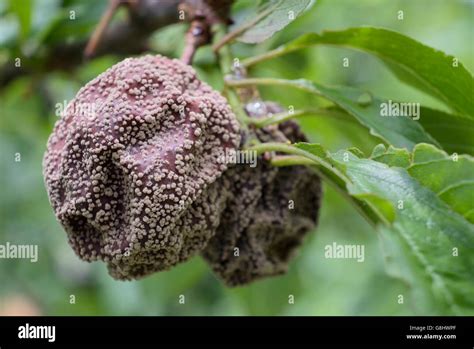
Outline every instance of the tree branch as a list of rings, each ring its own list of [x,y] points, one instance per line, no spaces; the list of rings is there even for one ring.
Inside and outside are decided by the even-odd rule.
[[[204,45],[208,43],[211,37],[209,25],[207,24],[205,20],[200,19],[196,19],[191,22],[191,24],[185,36],[185,46],[181,58],[181,60],[187,64],[191,64],[196,51],[199,47]]]
[[[125,56],[142,53],[148,49],[147,42],[150,35],[159,28],[179,21],[178,10],[179,0],[135,0],[129,4],[129,20],[120,22],[107,28],[104,32],[95,53],[95,57],[111,54]],[[82,41],[71,43],[64,43],[46,48],[47,53],[41,60],[41,64],[30,64],[27,59],[22,59],[22,67],[15,67],[13,60],[0,67],[0,88],[4,87],[17,78],[26,74],[38,74],[58,70],[72,70],[83,63],[83,55],[87,42]]]
[[[109,0],[109,4],[107,8],[98,25],[92,35],[85,49],[84,54],[85,58],[91,58],[94,54],[103,36],[106,29],[111,21],[119,6],[125,4],[122,0]]]

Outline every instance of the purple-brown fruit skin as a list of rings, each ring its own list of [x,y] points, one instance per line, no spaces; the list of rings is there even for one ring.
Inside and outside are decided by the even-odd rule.
[[[56,216],[68,235],[69,242],[77,254],[86,261],[101,260],[107,263],[110,274],[117,279],[138,278],[170,267],[189,258],[204,248],[219,224],[226,198],[217,186],[211,186],[228,167],[217,160],[226,149],[237,149],[240,142],[239,125],[223,97],[197,78],[194,70],[180,61],[158,56],[131,57],[115,65],[83,87],[56,124],[48,143],[43,165],[46,188]],[[90,116],[82,111],[94,109]]]
[[[309,168],[301,166],[274,168],[259,156],[257,168],[252,168],[240,163],[227,170],[222,177],[216,181],[231,194],[221,218],[221,224],[218,228],[216,234],[209,242],[202,255],[219,277],[229,286],[241,286],[266,277],[282,274],[287,271],[289,263],[294,256],[304,237],[316,227],[322,194],[320,178]],[[288,121],[276,126],[269,126],[256,131],[256,136],[262,141],[281,141],[283,137],[292,142],[306,141],[306,138],[295,121]],[[275,113],[282,111],[280,107],[274,103],[266,102],[266,112]]]

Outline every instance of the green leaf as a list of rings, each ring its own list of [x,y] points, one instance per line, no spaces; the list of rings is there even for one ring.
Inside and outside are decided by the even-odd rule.
[[[15,0],[10,0],[9,2],[10,10],[15,13],[18,19],[20,26],[20,36],[22,40],[25,40],[30,31],[31,25],[31,10],[32,4],[31,0],[21,0],[23,1]]]
[[[370,223],[374,226],[381,222],[387,221],[383,209],[379,210],[374,209],[368,202],[359,200],[354,196],[349,195],[347,191],[348,178],[344,174],[345,169],[343,164],[334,163],[331,159],[329,154],[324,148],[317,144],[300,143],[295,146],[282,143],[263,143],[247,148],[251,151],[256,151],[260,154],[270,151],[281,152],[295,155],[299,157],[307,158],[304,165],[308,165],[308,159],[312,163],[311,167],[327,182],[343,195],[367,220]]]
[[[242,24],[245,26],[252,24],[248,30],[245,31],[237,40],[246,43],[259,43],[269,38],[285,27],[306,9],[310,7],[315,2],[310,0],[270,0],[261,10],[257,17],[251,20],[246,24]]]
[[[378,217],[383,217],[382,222],[387,224],[391,223],[395,220],[396,214],[394,207],[391,202],[375,194],[365,192],[357,186],[348,183],[348,189],[350,194],[360,200],[367,203],[372,210],[376,212]]]
[[[425,130],[439,142],[445,150],[449,152],[464,153],[474,155],[474,121],[460,116],[451,114],[425,107],[421,107],[419,121]]]
[[[399,147],[413,148],[418,143],[430,143],[435,145],[439,145],[436,140],[429,135],[418,122],[407,117],[387,116],[381,116],[381,109],[385,101],[375,97],[368,93],[355,88],[345,87],[331,87],[302,79],[294,80],[290,80],[267,78],[250,78],[252,79],[231,80],[227,82],[230,86],[263,85],[288,86],[300,89],[328,99],[353,116],[363,125],[370,129],[372,134],[393,145]]]
[[[379,196],[394,204],[403,201],[403,209],[397,211],[397,216],[389,234],[398,234],[404,243],[400,245],[404,256],[408,256],[410,265],[414,265],[413,271],[417,272],[417,276],[427,287],[422,295],[433,299],[430,306],[437,309],[434,313],[443,313],[446,309],[455,314],[460,314],[474,311],[474,301],[472,294],[474,287],[474,256],[472,252],[474,245],[474,226],[455,213],[432,192],[418,183],[402,168],[391,168],[383,164],[368,159],[359,159],[354,156],[345,164],[347,169],[346,173],[357,188]],[[343,162],[343,155],[340,151],[332,157],[339,162]],[[458,257],[453,256],[453,248],[458,248]]]
[[[414,292],[410,301],[415,303],[418,309],[423,309],[424,314],[474,314],[474,300],[472,296],[474,289],[474,226],[458,213],[454,212],[452,207],[433,191],[434,186],[443,187],[457,181],[449,177],[457,178],[461,176],[460,170],[454,175],[444,171],[434,172],[434,177],[422,183],[411,173],[414,168],[435,161],[446,161],[448,157],[444,154],[445,160],[439,158],[441,152],[431,145],[421,145],[416,147],[410,158],[429,161],[419,162],[412,162],[408,169],[400,167],[391,167],[384,163],[368,159],[362,159],[347,151],[340,151],[334,154],[327,153],[327,160],[343,172],[349,194],[367,202],[375,210],[389,214],[390,206],[394,213],[393,224],[379,227],[383,241],[389,252],[387,261],[391,271],[402,277],[411,287]],[[380,146],[372,154],[381,159],[403,164],[407,162],[405,150],[389,149],[386,157],[382,157],[384,152]],[[311,153],[321,154],[321,146],[302,143],[295,146]],[[394,160],[398,156],[404,160]],[[423,176],[430,171],[425,170]]]
[[[259,56],[246,60],[242,63],[247,66],[269,58],[276,57],[303,48],[319,44],[325,44],[341,46],[357,49],[374,55],[380,58],[399,79],[439,99],[456,112],[467,118],[474,119],[474,98],[471,97],[474,90],[474,81],[472,76],[463,65],[451,56],[427,46],[415,40],[396,32],[379,28],[361,27],[359,28],[351,28],[340,31],[326,31],[321,34],[311,33],[306,34],[274,50]]]
[[[446,153],[434,147],[431,147],[425,144],[420,144],[416,146],[416,151],[413,152],[413,162],[418,163],[435,160],[438,159],[444,159],[446,155]]]
[[[403,148],[404,149],[395,148],[390,146],[386,151],[384,145],[378,145],[374,150],[371,156],[371,159],[380,162],[382,162],[392,167],[401,167],[405,168],[410,165],[410,154],[407,150]]]
[[[474,218],[471,211],[474,209],[474,158],[467,155],[451,156],[431,145],[425,144],[419,144],[413,149],[413,154],[409,154],[405,149],[398,149],[390,148],[384,152],[371,157],[372,159],[393,166],[394,162],[399,166],[407,169],[408,173],[420,183],[438,195],[440,199],[449,205],[451,209],[465,217],[469,222],[474,223]]]
[[[351,152],[358,157],[361,158],[365,157],[365,154],[359,149],[355,147],[351,147],[347,149],[347,150]]]
[[[464,155],[452,157],[444,153],[440,154],[439,150],[428,145],[418,145],[414,150],[413,161],[412,165],[408,168],[408,172],[423,185],[429,188],[434,192],[455,211],[462,215],[473,224],[474,218],[471,211],[474,209],[474,158]],[[417,154],[422,153],[422,155]]]

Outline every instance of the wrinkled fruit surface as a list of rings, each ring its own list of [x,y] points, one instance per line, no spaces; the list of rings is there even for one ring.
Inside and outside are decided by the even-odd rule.
[[[274,168],[260,156],[254,169],[247,164],[227,165],[222,160],[222,155],[240,148],[241,130],[225,99],[197,78],[194,70],[180,61],[158,56],[145,56],[125,60],[115,65],[82,88],[56,124],[48,143],[43,165],[45,181],[50,201],[57,218],[67,233],[69,242],[79,257],[87,261],[102,260],[107,264],[109,272],[115,279],[134,279],[169,268],[200,253],[220,278],[229,286],[245,284],[262,277],[283,273],[303,238],[316,225],[321,193],[319,177],[305,167]],[[305,141],[296,123],[291,121],[249,132],[262,141]],[[278,112],[279,105],[267,103],[268,112]]]
[[[203,249],[217,227],[224,200],[217,187],[208,187],[226,170],[226,165],[219,162],[219,155],[228,148],[236,149],[240,141],[239,126],[223,97],[197,78],[193,69],[180,61],[157,56],[127,59],[115,65],[82,88],[57,123],[49,140],[44,161],[44,174],[50,201],[58,219],[68,234],[69,241],[76,253],[84,260],[104,260],[112,276],[119,279],[135,278],[171,267]]]

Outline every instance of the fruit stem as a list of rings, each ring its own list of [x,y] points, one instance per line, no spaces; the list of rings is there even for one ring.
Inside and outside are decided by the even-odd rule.
[[[241,64],[246,68],[261,62],[267,60],[278,57],[285,53],[285,50],[281,48],[276,48],[276,49],[251,57],[242,60]]]
[[[206,20],[199,18],[195,18],[191,23],[185,37],[185,46],[181,58],[183,62],[189,65],[192,64],[193,58],[198,48],[208,43],[210,39],[209,25],[204,21]]]
[[[251,123],[255,125],[255,127],[260,128],[265,127],[269,125],[278,124],[286,121],[292,119],[297,118],[302,116],[315,115],[327,116],[346,121],[352,121],[353,119],[347,114],[343,112],[336,109],[328,108],[309,108],[305,109],[291,111],[288,111],[274,114],[268,117],[256,119],[252,119]]]
[[[302,156],[292,155],[275,155],[271,160],[271,164],[276,167],[281,167],[292,166],[301,165],[310,166],[314,164],[314,161],[313,161]]]
[[[223,95],[227,97],[228,102],[235,114],[241,125],[244,130],[248,129],[248,124],[251,120],[243,108],[238,97],[236,93],[233,89],[229,89],[224,86]],[[232,61],[230,48],[226,45],[217,53],[219,64],[225,81],[232,72]],[[218,24],[213,27],[213,36],[215,40],[219,40],[223,36],[225,35],[226,29],[223,24]]]
[[[322,158],[302,149],[300,149],[292,145],[288,144],[270,142],[268,143],[262,143],[245,149],[248,151],[255,151],[259,154],[270,152],[290,153],[291,157],[277,157],[271,163],[279,167],[301,165],[308,166],[312,169],[324,180],[336,189],[343,197],[347,199],[364,218],[374,227],[381,223],[387,221],[381,215],[370,206],[350,195],[347,190],[346,184],[350,182],[349,178],[334,166],[326,161]]]

